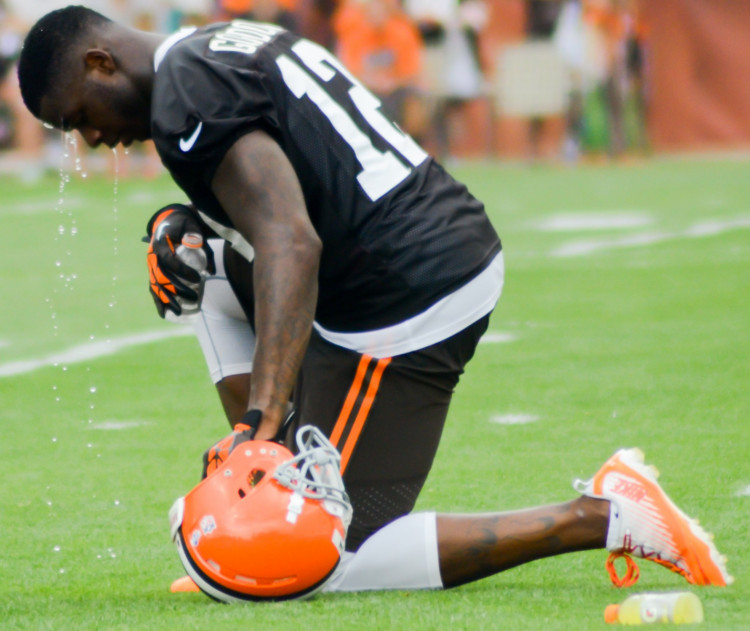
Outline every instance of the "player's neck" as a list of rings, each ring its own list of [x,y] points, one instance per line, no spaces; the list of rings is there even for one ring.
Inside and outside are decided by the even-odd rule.
[[[154,54],[161,43],[166,39],[168,35],[134,29],[117,24],[108,34],[113,51],[119,52],[118,63],[122,69],[139,83],[147,82],[150,86],[152,82],[154,70],[153,64]]]

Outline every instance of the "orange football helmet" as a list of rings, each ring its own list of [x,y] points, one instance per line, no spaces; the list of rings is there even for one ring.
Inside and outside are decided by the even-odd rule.
[[[217,600],[225,602],[290,599],[308,597],[320,589],[336,568],[342,555],[352,509],[339,472],[340,455],[318,428],[309,425],[300,428],[295,436],[299,452],[295,457],[287,448],[274,442],[250,441],[239,444],[229,455],[224,463],[187,494],[175,502],[169,513],[172,537],[186,571],[204,593]]]

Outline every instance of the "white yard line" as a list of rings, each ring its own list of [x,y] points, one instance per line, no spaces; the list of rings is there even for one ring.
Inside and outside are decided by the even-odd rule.
[[[485,343],[507,343],[515,341],[518,337],[514,334],[505,332],[495,332],[489,331],[480,338],[480,344]]]
[[[565,258],[588,255],[598,252],[623,248],[650,245],[678,239],[702,238],[721,234],[734,230],[750,228],[750,217],[739,217],[734,219],[724,220],[708,220],[697,222],[683,231],[675,232],[645,232],[609,238],[579,240],[567,242],[550,252],[550,257]]]
[[[532,423],[539,420],[539,416],[531,414],[506,414],[493,416],[490,421],[497,424],[506,425],[519,425]]]
[[[15,203],[4,204],[2,211],[4,215],[10,214],[31,215],[45,213],[60,212],[61,207],[65,210],[69,208],[77,208],[85,203],[84,197],[63,197],[63,202],[61,206],[60,198],[56,197]]]
[[[94,430],[116,431],[125,430],[148,425],[150,424],[150,422],[141,420],[123,421],[109,420],[92,424],[88,426],[89,429]]]
[[[78,345],[42,358],[29,360],[21,360],[0,364],[0,377],[14,376],[31,372],[40,368],[58,365],[66,365],[109,356],[137,345],[145,344],[179,336],[194,335],[191,327],[175,326],[157,330],[131,335],[99,342]]]
[[[591,230],[616,230],[640,228],[653,224],[653,218],[644,212],[632,211],[600,211],[598,212],[562,212],[546,218],[535,224],[536,229],[548,232],[565,232]]]
[[[42,358],[27,360],[19,360],[0,364],[0,378],[14,376],[31,372],[38,369],[51,366],[72,364],[112,355],[136,345],[145,344],[175,337],[194,334],[192,328],[187,326],[175,326],[153,331],[126,336],[109,340],[78,345]],[[505,343],[514,341],[517,337],[511,333],[489,332],[481,339],[481,343]],[[0,347],[9,343],[0,340]]]
[[[33,215],[45,213],[60,212],[60,210],[79,209],[84,205],[98,203],[96,196],[69,196],[64,195],[56,197],[49,197],[32,200],[5,203],[2,208],[2,215],[14,214],[19,215]],[[136,191],[124,197],[121,201],[137,204],[150,204],[158,200],[162,197],[154,192],[146,191]]]

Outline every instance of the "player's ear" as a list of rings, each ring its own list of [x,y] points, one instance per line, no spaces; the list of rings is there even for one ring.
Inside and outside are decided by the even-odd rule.
[[[84,57],[85,63],[88,70],[96,70],[108,75],[113,74],[116,68],[116,65],[113,57],[108,51],[97,48],[87,50]]]

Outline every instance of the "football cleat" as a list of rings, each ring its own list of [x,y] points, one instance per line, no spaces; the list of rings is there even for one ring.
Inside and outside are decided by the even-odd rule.
[[[200,589],[190,576],[185,575],[175,580],[171,583],[170,592],[174,593],[191,592],[199,592]]]
[[[725,586],[733,581],[726,568],[726,558],[720,555],[712,541],[713,537],[679,509],[666,494],[657,481],[658,471],[652,466],[644,464],[644,455],[638,448],[618,450],[589,481],[576,480],[574,484],[576,490],[586,496],[609,500],[611,504],[606,547],[611,552],[606,565],[612,581],[617,587],[628,587],[637,581],[639,572],[633,556],[653,561],[680,574],[691,584]],[[618,577],[613,562],[620,557],[625,557],[628,572],[622,577]]]

